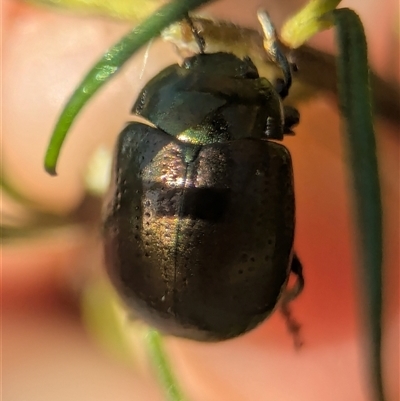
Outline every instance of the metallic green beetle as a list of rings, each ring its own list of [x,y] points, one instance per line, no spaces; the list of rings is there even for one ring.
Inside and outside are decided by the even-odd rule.
[[[298,120],[298,111],[283,107],[282,100],[291,82],[281,85],[280,94],[268,80],[260,77],[250,58],[240,59],[229,53],[200,54],[185,60],[182,65],[172,65],[161,72],[144,87],[133,108],[134,113],[148,120],[150,124],[135,122],[129,124],[120,134],[116,149],[113,177],[104,214],[104,229],[106,264],[111,279],[129,306],[145,321],[165,333],[202,341],[217,341],[234,337],[253,329],[270,314],[285,293],[290,271],[298,276],[297,286],[287,299],[292,298],[302,290],[303,282],[300,262],[293,254],[295,206],[291,156],[287,148],[269,139],[280,140]]]

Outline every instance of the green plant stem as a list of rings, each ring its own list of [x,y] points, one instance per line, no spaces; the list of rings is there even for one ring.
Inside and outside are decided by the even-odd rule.
[[[52,175],[56,175],[56,165],[61,148],[68,131],[81,109],[88,101],[121,67],[133,54],[154,37],[159,35],[161,31],[175,21],[181,19],[190,11],[212,0],[174,0],[160,8],[146,20],[137,26],[117,43],[107,51],[88,73],[68,101],[57,123],[50,140],[45,157],[45,168],[48,173]]]
[[[162,335],[158,331],[149,328],[145,336],[150,357],[157,374],[158,378],[166,392],[167,401],[184,401],[186,400],[182,394],[172,373],[172,370],[168,363],[168,357],[164,349],[163,340]]]
[[[337,63],[339,84],[339,101],[342,114],[345,118],[345,125],[347,134],[348,154],[351,166],[351,182],[354,189],[355,199],[354,203],[359,237],[361,262],[362,269],[360,278],[365,290],[365,300],[370,346],[371,383],[376,396],[371,399],[382,401],[385,399],[382,378],[381,343],[382,339],[381,317],[382,313],[382,211],[378,168],[372,110],[372,100],[370,88],[366,40],[362,24],[356,13],[349,9],[339,9],[331,12],[337,29],[337,39],[339,46],[340,56]]]

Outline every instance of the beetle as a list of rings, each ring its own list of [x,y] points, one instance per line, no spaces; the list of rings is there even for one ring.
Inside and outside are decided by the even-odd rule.
[[[127,304],[142,319],[165,334],[202,341],[220,341],[238,336],[254,328],[271,314],[279,303],[285,305],[300,293],[304,284],[301,263],[293,251],[295,220],[295,204],[292,162],[288,149],[279,142],[299,120],[298,112],[282,103],[289,90],[291,79],[290,70],[284,70],[285,80],[274,85],[265,78],[260,78],[256,67],[248,57],[241,59],[230,53],[205,54],[198,32],[194,32],[200,46],[200,53],[164,69],[145,85],[131,111],[146,122],[130,122],[118,137],[111,183],[103,213],[103,226],[106,267],[111,280]],[[290,272],[297,276],[297,283],[290,291],[287,287]]]

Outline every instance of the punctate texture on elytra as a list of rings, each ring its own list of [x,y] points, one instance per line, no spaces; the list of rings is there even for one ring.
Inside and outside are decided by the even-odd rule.
[[[113,176],[103,215],[106,265],[110,278],[126,302],[140,318],[165,333],[197,340],[214,341],[235,337],[255,327],[273,311],[286,286],[292,261],[295,218],[294,190],[291,156],[285,147],[268,139],[283,139],[284,115],[280,96],[268,80],[261,78],[250,59],[241,60],[228,53],[200,54],[186,60],[182,66],[172,65],[161,72],[145,86],[133,108],[133,112],[148,120],[149,124],[136,122],[128,124],[119,137],[116,147]]]

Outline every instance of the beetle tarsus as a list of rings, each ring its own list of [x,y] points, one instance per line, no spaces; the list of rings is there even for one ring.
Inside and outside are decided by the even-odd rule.
[[[295,253],[291,265],[291,271],[296,277],[296,281],[292,288],[286,289],[284,295],[283,295],[280,309],[283,316],[285,320],[286,325],[289,332],[293,337],[294,345],[297,350],[303,345],[303,341],[300,334],[301,325],[294,318],[291,311],[290,307],[290,303],[299,296],[304,288],[305,281],[304,280],[302,264]]]
[[[290,308],[289,303],[283,303],[281,307],[281,312],[285,320],[286,326],[288,330],[288,332],[292,335],[295,349],[299,350],[303,345],[304,343],[301,334],[301,326],[293,316]]]

